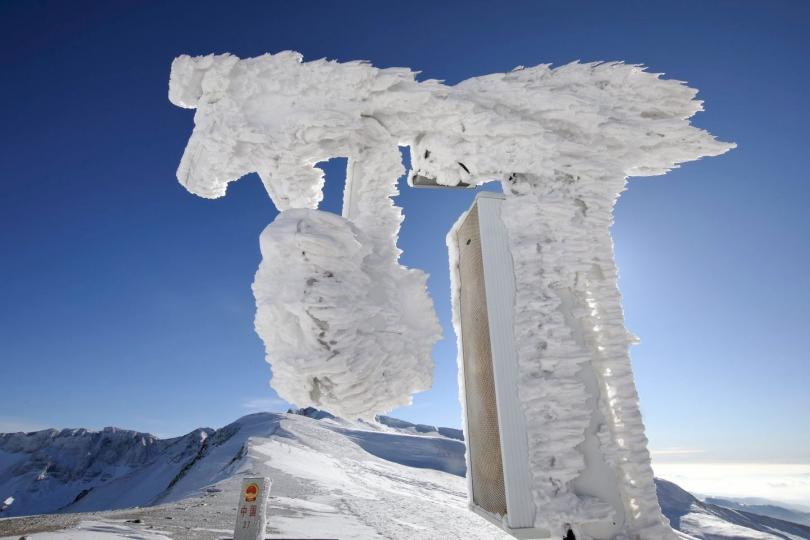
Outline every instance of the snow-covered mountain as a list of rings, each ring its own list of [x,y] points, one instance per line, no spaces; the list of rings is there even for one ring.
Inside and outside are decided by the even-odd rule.
[[[810,526],[810,512],[807,512],[792,508],[788,508],[772,502],[760,499],[752,501],[748,497],[744,500],[726,498],[708,497],[704,501],[714,505],[759,515],[771,517],[804,525]]]
[[[47,430],[30,433],[0,434],[0,498],[13,497],[13,501],[1,515],[8,516],[65,511],[99,510],[149,504],[157,501],[162,492],[203,454],[209,446],[223,440],[232,432],[230,426],[216,432],[210,429],[198,429],[184,436],[165,440],[149,434],[113,428],[96,431],[81,429]]]
[[[733,539],[747,539],[770,540],[777,539],[794,540],[798,538],[810,538],[810,527],[803,525],[754,513],[726,508],[713,504],[703,502],[671,482],[656,478],[656,484],[659,501],[663,512],[673,527],[694,537],[708,540]]]
[[[54,430],[0,435],[0,499],[15,498],[0,516],[49,515],[16,519],[0,519],[0,537],[70,527],[95,534],[132,536],[131,528],[151,528],[149,538],[219,538],[231,531],[234,505],[240,477],[250,474],[266,475],[273,480],[269,512],[268,533],[269,537],[380,538],[436,539],[441,538],[505,539],[510,537],[466,508],[464,445],[459,431],[414,424],[382,416],[377,423],[347,421],[310,409],[294,414],[262,413],[246,416],[219,430],[199,429],[182,437],[163,440],[147,434],[110,428],[97,432],[82,430]],[[658,480],[659,498],[664,512],[676,528],[698,539],[810,539],[810,528],[775,519],[703,503],[671,483]],[[124,524],[125,517],[137,524]],[[99,514],[72,514],[95,511]]]

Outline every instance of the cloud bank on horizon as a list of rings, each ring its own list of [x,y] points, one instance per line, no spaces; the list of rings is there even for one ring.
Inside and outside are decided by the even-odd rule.
[[[696,495],[723,497],[738,499],[764,499],[784,504],[801,506],[804,511],[810,510],[810,464],[737,463],[660,463],[654,461],[653,468],[657,476],[673,482]]]

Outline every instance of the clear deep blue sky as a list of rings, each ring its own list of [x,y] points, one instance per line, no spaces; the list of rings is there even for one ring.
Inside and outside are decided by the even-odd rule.
[[[535,63],[604,60],[639,62],[700,89],[707,108],[694,122],[740,147],[726,155],[689,164],[663,177],[633,179],[617,207],[614,234],[628,327],[643,339],[632,354],[652,448],[679,451],[678,459],[810,461],[810,365],[807,352],[810,347],[810,189],[807,174],[810,3],[774,2],[479,3],[419,2],[398,3],[32,2],[0,3],[0,188],[0,429],[115,425],[173,436],[202,425],[220,426],[252,410],[283,408],[267,385],[270,372],[253,327],[254,305],[250,285],[259,261],[258,235],[277,213],[254,174],[232,185],[226,198],[206,201],[184,191],[174,174],[193,124],[193,112],[173,107],[167,100],[168,69],[175,55],[231,52],[243,57],[293,48],[307,58],[366,59],[381,67],[407,66],[448,82]],[[435,387],[395,414],[412,421],[459,426],[454,339],[450,324],[445,232],[473,197],[470,192],[418,191],[405,187],[398,201],[407,213],[400,242],[404,262],[430,272],[430,288],[446,334],[435,350]],[[329,166],[324,209],[339,210],[343,178],[338,161]]]

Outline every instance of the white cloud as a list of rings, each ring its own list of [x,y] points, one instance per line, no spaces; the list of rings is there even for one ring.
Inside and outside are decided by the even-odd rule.
[[[706,452],[706,450],[700,449],[696,449],[675,447],[675,448],[664,449],[656,450],[654,449],[650,451],[651,455],[655,457],[667,456],[700,454]]]
[[[285,411],[289,408],[289,404],[285,401],[279,398],[253,398],[242,403],[242,407],[247,410],[253,412],[276,412]]]
[[[810,505],[810,464],[727,463],[671,463],[653,462],[653,468],[656,476],[673,482],[690,492],[701,495],[736,498],[756,497],[794,505]]]

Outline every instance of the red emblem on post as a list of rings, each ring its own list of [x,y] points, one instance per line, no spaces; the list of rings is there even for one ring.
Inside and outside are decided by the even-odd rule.
[[[244,498],[245,502],[253,502],[257,499],[259,491],[259,487],[256,483],[252,483],[245,487]]]

